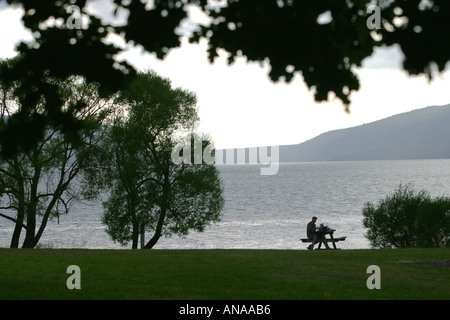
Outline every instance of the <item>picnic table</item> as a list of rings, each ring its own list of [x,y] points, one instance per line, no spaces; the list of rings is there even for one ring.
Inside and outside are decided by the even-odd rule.
[[[321,247],[324,241],[328,243],[332,242],[333,248],[328,248],[331,249],[338,250],[337,245],[336,247],[336,242],[343,241],[345,241],[346,237],[344,236],[345,237],[334,238],[333,235],[335,229],[329,229],[325,230],[318,230],[314,232],[319,235],[323,235],[322,241],[319,242],[319,247],[315,250],[321,250]],[[302,242],[312,242],[312,240],[308,238],[304,238],[300,239]],[[329,235],[329,238],[326,238],[326,235]]]

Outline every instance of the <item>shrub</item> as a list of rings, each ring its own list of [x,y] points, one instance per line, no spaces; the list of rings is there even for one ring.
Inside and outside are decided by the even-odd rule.
[[[384,199],[380,200],[377,206],[369,202],[365,204],[362,211],[364,227],[368,229],[366,236],[373,247],[394,247],[398,248],[411,247],[444,247],[449,245],[450,223],[450,197],[442,197],[432,198],[427,191],[423,191],[415,192],[409,185],[405,186],[400,185],[398,189]]]

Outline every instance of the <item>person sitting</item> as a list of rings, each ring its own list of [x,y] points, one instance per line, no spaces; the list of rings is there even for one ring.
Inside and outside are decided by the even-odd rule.
[[[313,216],[311,221],[307,224],[307,235],[308,239],[312,241],[311,245],[308,246],[308,250],[313,250],[315,244],[318,243],[322,242],[324,243],[326,248],[329,249],[328,245],[323,234],[319,234],[315,231],[317,230],[315,223],[317,221],[317,217]]]

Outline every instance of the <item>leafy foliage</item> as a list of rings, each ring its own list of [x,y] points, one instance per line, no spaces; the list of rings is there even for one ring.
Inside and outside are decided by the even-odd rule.
[[[171,49],[180,45],[180,34],[178,30],[190,7],[197,6],[209,19],[209,23],[194,26],[196,31],[189,35],[190,41],[195,42],[203,38],[208,40],[210,60],[215,58],[220,48],[229,53],[230,64],[238,56],[245,56],[250,61],[268,61],[271,67],[270,78],[275,81],[283,78],[290,82],[296,72],[301,74],[307,86],[313,90],[317,101],[328,100],[331,92],[348,107],[351,93],[359,89],[359,82],[354,69],[379,46],[399,45],[405,56],[403,68],[412,75],[426,73],[431,79],[434,75],[433,70],[443,71],[450,58],[450,46],[446,37],[450,30],[447,18],[450,11],[450,2],[443,0],[426,1],[420,0],[327,0],[305,1],[279,0],[230,0],[221,2],[202,0],[130,1],[114,0],[115,12],[124,11],[128,13],[126,20],[123,24],[106,23],[87,11],[88,0],[29,1],[21,0],[5,0],[10,5],[21,5],[24,10],[23,23],[33,33],[34,41],[19,44],[17,48],[21,56],[21,62],[12,68],[4,66],[0,69],[0,75],[8,84],[21,79],[22,85],[15,90],[26,107],[0,131],[1,153],[5,156],[13,154],[17,146],[28,148],[43,137],[43,122],[58,127],[65,133],[73,133],[73,138],[84,124],[63,112],[62,103],[57,94],[57,87],[45,81],[46,77],[64,80],[71,75],[81,75],[89,82],[100,83],[100,94],[106,95],[126,86],[137,73],[126,61],[116,61],[114,57],[125,49],[106,41],[108,34],[120,34],[128,44],[141,45],[147,52],[154,53],[160,58],[164,58]],[[374,4],[381,8],[382,29],[370,31],[365,23],[369,15],[367,7]],[[82,28],[76,29],[67,28],[65,22],[71,17],[68,8],[72,5],[78,6],[85,21]],[[43,98],[46,112],[38,113],[32,108]],[[332,18],[328,22],[318,18],[325,14]],[[27,134],[15,135],[24,128]],[[48,24],[53,18],[61,23]]]
[[[9,158],[0,160],[0,216],[12,221],[15,225],[11,241],[11,247],[18,247],[21,234],[25,231],[25,236],[22,247],[31,249],[37,245],[44,231],[49,220],[55,218],[59,220],[60,216],[69,213],[72,202],[80,199],[79,189],[74,185],[75,179],[85,165],[86,155],[90,153],[96,141],[96,137],[93,133],[100,120],[103,107],[107,106],[107,101],[98,98],[96,86],[86,83],[78,77],[73,77],[63,83],[54,82],[58,89],[58,93],[65,102],[64,111],[78,119],[85,121],[86,127],[80,132],[82,143],[74,144],[56,129],[44,124],[43,138],[36,146],[27,150],[20,150]],[[0,127],[4,126],[6,122],[17,115],[24,108],[20,100],[15,94],[14,88],[6,86],[0,81],[0,92],[2,92]],[[79,103],[86,104],[82,112],[72,106]],[[39,103],[34,108],[39,111],[43,108]]]
[[[178,137],[184,133],[192,131],[198,120],[196,105],[197,101],[193,93],[177,88],[172,88],[169,80],[162,78],[150,70],[146,73],[140,73],[129,88],[122,90],[117,100],[117,104],[123,106],[124,112],[114,117],[110,126],[105,127],[106,137],[97,155],[91,160],[91,168],[87,171],[85,187],[90,191],[97,186],[102,186],[110,191],[108,199],[103,203],[105,211],[103,221],[107,227],[107,231],[113,240],[125,245],[132,241],[132,248],[137,248],[139,235],[146,231],[154,233],[152,237],[144,247],[152,248],[162,236],[170,236],[174,234],[185,237],[190,230],[203,231],[208,224],[219,221],[220,215],[224,202],[220,177],[214,165],[205,163],[193,165],[183,163],[175,164],[172,160],[172,150],[178,142]]]
[[[373,247],[394,247],[398,248],[411,247],[444,247],[450,244],[450,197],[441,197],[433,198],[425,191],[420,191],[416,193],[410,186],[400,186],[394,193],[379,201],[377,206],[369,202],[363,208],[362,213],[364,217],[363,222],[364,227],[368,228],[367,237]]]

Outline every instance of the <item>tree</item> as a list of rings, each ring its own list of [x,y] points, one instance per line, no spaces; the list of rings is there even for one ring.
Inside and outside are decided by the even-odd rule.
[[[138,149],[140,145],[136,137],[131,137],[125,126],[125,120],[116,115],[112,123],[104,125],[101,143],[98,149],[89,156],[89,164],[84,170],[84,191],[86,198],[97,198],[100,190],[106,190],[110,192],[108,200],[103,203],[104,211],[103,223],[108,226],[107,232],[111,235],[113,240],[125,245],[131,240],[133,249],[137,248],[139,234],[143,225],[145,213],[137,210],[138,205],[142,202],[140,191],[147,179],[139,158]]]
[[[58,85],[59,93],[66,103],[66,112],[70,112],[77,119],[84,119],[90,125],[81,132],[83,144],[73,145],[61,134],[57,128],[45,127],[43,139],[35,147],[14,153],[11,157],[0,161],[0,216],[15,223],[10,246],[14,248],[19,247],[20,238],[23,230],[25,230],[25,237],[22,244],[22,248],[32,248],[37,245],[47,225],[48,219],[58,218],[63,214],[69,213],[71,203],[79,198],[79,191],[72,185],[84,164],[84,160],[95,140],[94,130],[97,124],[97,117],[106,102],[96,98],[96,86],[86,84],[80,79],[75,77]],[[1,102],[0,101],[1,113],[0,126],[2,127],[23,109],[19,99],[14,94],[14,90],[0,82]],[[81,112],[71,107],[75,103],[85,103],[89,106]],[[35,106],[38,113],[44,112],[42,103]],[[17,87],[21,83],[15,83]]]
[[[432,198],[427,192],[423,190],[416,193],[410,186],[400,186],[394,193],[379,201],[377,206],[369,202],[363,208],[362,213],[364,217],[363,222],[364,227],[368,228],[367,237],[373,247],[394,247],[398,248],[411,247],[444,247],[450,244],[450,197],[442,197]]]
[[[446,247],[450,246],[450,197],[439,196],[433,199],[427,199],[421,204],[417,212],[416,219],[413,230],[417,233],[417,247]]]
[[[447,20],[450,10],[450,3],[446,0],[328,0],[306,1],[280,0],[232,0],[221,2],[202,0],[132,1],[114,0],[115,12],[128,12],[126,20],[123,24],[106,23],[87,11],[88,0],[29,1],[21,0],[5,0],[10,5],[21,5],[24,9],[23,22],[35,39],[30,43],[20,43],[17,48],[24,59],[12,69],[6,68],[0,69],[0,77],[6,81],[24,80],[22,86],[16,90],[31,107],[44,96],[48,102],[46,106],[50,112],[45,117],[47,122],[55,126],[61,126],[63,132],[77,132],[84,124],[65,117],[60,117],[62,104],[57,95],[55,87],[42,82],[44,74],[63,80],[72,75],[81,75],[89,82],[101,83],[101,95],[124,87],[135,75],[135,69],[125,62],[113,59],[124,49],[105,40],[110,33],[120,34],[128,44],[141,45],[147,52],[154,53],[161,59],[172,49],[180,45],[180,35],[178,31],[189,7],[197,5],[209,19],[208,24],[197,24],[194,33],[187,35],[192,43],[207,38],[211,62],[216,57],[218,49],[223,49],[230,54],[230,63],[238,56],[245,56],[250,61],[268,61],[271,67],[270,76],[274,81],[281,79],[291,80],[295,73],[301,74],[307,86],[313,90],[317,101],[327,100],[332,92],[348,108],[351,93],[359,89],[359,82],[354,70],[366,58],[372,55],[376,47],[398,44],[405,56],[403,67],[410,75],[425,74],[431,78],[443,70],[450,59],[450,46],[446,36],[450,30]],[[34,118],[27,122],[18,116],[17,121],[11,122],[0,133],[0,143],[3,155],[12,154],[16,145],[22,146],[35,143],[41,139],[43,131]],[[381,29],[368,29],[367,21],[371,16],[370,5],[379,5]],[[24,128],[25,124],[30,137],[26,139],[21,136],[12,139],[8,138],[13,131]],[[79,9],[78,16],[73,16],[72,6]],[[78,24],[68,23],[83,18]],[[24,109],[23,113],[32,112],[32,109]],[[53,19],[59,23],[47,23]]]
[[[155,172],[157,179],[153,180],[152,188],[148,189],[146,199],[153,199],[153,204],[156,204],[156,215],[154,216],[156,224],[150,225],[150,230],[154,231],[154,236],[145,244],[145,249],[151,249],[157,242],[162,235],[168,236],[175,234],[185,237],[191,229],[201,233],[211,223],[220,221],[220,215],[224,205],[223,190],[218,169],[212,164],[203,162],[199,164],[190,164],[182,163],[177,165],[172,162],[171,152],[177,140],[167,144],[163,152],[150,149],[148,150],[156,161]],[[202,153],[211,142],[202,137]],[[196,139],[194,135],[191,144]]]
[[[186,236],[190,230],[203,231],[206,226],[219,220],[224,201],[219,173],[213,164],[204,163],[193,165],[183,163],[177,164],[172,161],[172,151],[178,142],[180,134],[192,131],[198,120],[195,95],[185,90],[173,89],[169,80],[161,78],[153,72],[140,74],[128,89],[122,91],[117,103],[125,107],[125,111],[114,118],[110,126],[105,128],[108,138],[104,141],[101,154],[97,157],[97,161],[91,161],[92,166],[91,171],[86,177],[86,186],[102,186],[110,190],[108,200],[103,203],[105,211],[103,221],[107,226],[107,231],[113,240],[125,245],[131,241],[133,250],[137,248],[139,235],[145,230],[153,233],[152,238],[145,244],[144,248],[152,248],[162,236],[178,235]],[[208,145],[210,141],[204,140],[203,149]]]

